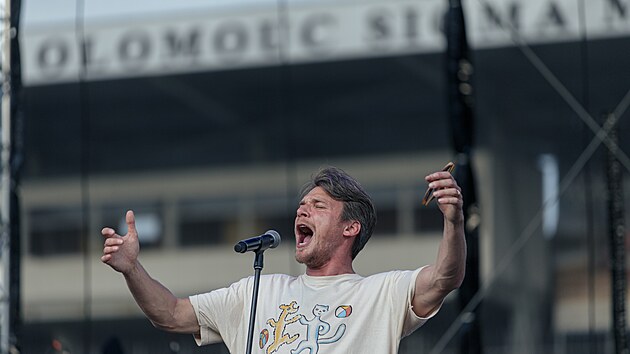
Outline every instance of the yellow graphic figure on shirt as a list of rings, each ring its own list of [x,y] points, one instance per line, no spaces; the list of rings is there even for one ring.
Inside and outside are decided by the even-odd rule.
[[[299,333],[292,336],[284,333],[287,325],[296,322],[300,319],[300,315],[297,315],[289,319],[286,317],[297,312],[299,308],[294,300],[288,305],[283,304],[279,306],[282,311],[277,320],[270,319],[266,322],[273,328],[273,342],[267,348],[266,353],[270,354],[278,350],[279,347],[284,344],[289,344],[295,341],[299,337]]]

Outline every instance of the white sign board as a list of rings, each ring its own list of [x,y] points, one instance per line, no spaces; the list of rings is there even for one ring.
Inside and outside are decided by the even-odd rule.
[[[193,15],[151,15],[135,21],[98,20],[87,21],[82,35],[75,32],[75,24],[25,27],[21,37],[24,80],[25,84],[32,85],[77,81],[84,62],[86,80],[95,80],[195,72],[276,65],[280,63],[303,63],[436,52],[444,50],[445,42],[442,29],[447,0],[383,1],[292,2],[285,8],[268,4],[239,6],[217,12],[197,12]],[[584,0],[584,18],[576,0],[464,0],[469,41],[473,48],[483,48],[515,45],[515,37],[529,44],[579,40],[585,32],[589,39],[626,36],[630,33],[630,0]]]

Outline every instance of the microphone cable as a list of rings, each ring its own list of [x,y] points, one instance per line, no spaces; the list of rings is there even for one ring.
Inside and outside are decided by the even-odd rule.
[[[87,83],[87,55],[85,45],[85,0],[76,0],[75,17],[75,33],[79,58],[78,79],[79,118],[80,144],[80,184],[81,206],[81,237],[80,242],[83,264],[83,324],[82,328],[83,352],[90,353],[92,338],[92,284],[90,220],[90,193],[89,189],[90,155],[90,122],[89,91]]]

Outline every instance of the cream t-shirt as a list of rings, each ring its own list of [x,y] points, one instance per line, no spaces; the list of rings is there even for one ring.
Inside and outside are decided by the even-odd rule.
[[[416,278],[421,269],[413,271],[393,271],[366,277],[354,274],[318,277],[305,275],[295,277],[281,274],[261,276],[252,353],[279,354],[374,354],[397,353],[400,339],[420,327],[440,309],[435,311],[426,318],[417,317],[410,306]],[[194,336],[198,346],[223,341],[232,354],[245,353],[253,284],[253,276],[236,282],[229,287],[190,297],[201,329],[200,336]]]

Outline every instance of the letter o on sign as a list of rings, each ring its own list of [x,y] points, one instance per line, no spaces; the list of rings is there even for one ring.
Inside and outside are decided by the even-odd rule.
[[[58,39],[51,39],[43,43],[37,54],[37,63],[41,70],[51,72],[49,71],[59,70],[65,66],[68,60],[69,51],[68,44],[62,40]]]
[[[214,38],[214,48],[217,54],[237,54],[244,51],[248,42],[247,32],[243,25],[236,23],[229,23],[219,27],[216,32]]]
[[[123,61],[132,61],[134,62],[144,60],[149,56],[151,48],[150,40],[147,34],[143,32],[130,32],[120,42],[118,50],[120,59]]]

